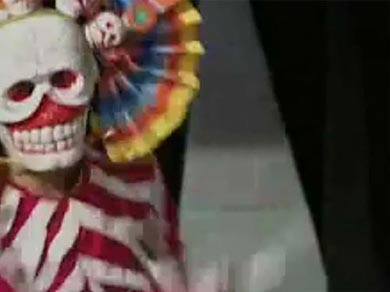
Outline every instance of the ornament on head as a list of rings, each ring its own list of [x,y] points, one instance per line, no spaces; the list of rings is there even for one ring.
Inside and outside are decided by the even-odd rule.
[[[55,0],[55,8],[60,12],[75,19],[83,18],[85,21],[85,31],[87,39],[90,45],[95,48],[107,48],[117,46],[122,42],[127,31],[144,32],[153,27],[157,20],[158,11],[161,10],[161,3],[145,0],[136,1],[124,11],[116,11],[107,9],[110,5],[109,0]],[[44,0],[0,0],[0,21],[12,20],[12,18],[22,16],[43,8],[44,4]]]

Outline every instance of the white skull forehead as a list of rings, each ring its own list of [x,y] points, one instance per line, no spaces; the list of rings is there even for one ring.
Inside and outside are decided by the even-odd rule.
[[[25,168],[35,171],[45,171],[57,168],[67,167],[78,161],[83,156],[83,142],[85,134],[85,116],[79,116],[76,120],[63,121],[56,126],[51,120],[47,125],[40,125],[36,128],[20,129],[16,130],[12,128],[15,123],[25,123],[34,118],[34,114],[40,111],[44,101],[48,100],[59,107],[74,108],[87,105],[92,97],[97,79],[97,66],[91,50],[88,45],[81,29],[73,20],[53,12],[46,14],[42,13],[24,18],[0,26],[0,38],[2,42],[0,49],[0,138],[9,156],[23,164]],[[22,100],[13,100],[10,91],[14,86],[24,82],[32,85],[31,92]],[[64,88],[53,83],[53,76],[61,72],[71,72],[75,79],[69,87]]]
[[[0,27],[0,38],[2,42],[0,49],[0,122],[7,123],[18,122],[27,118],[36,111],[42,99],[44,94],[48,94],[59,103],[70,105],[78,105],[87,103],[92,95],[97,77],[97,67],[91,51],[79,26],[71,20],[57,15],[47,15],[45,16],[29,17]],[[15,102],[9,98],[8,93],[10,88],[17,83],[26,80],[34,82],[35,86],[30,98],[22,102]],[[72,87],[65,90],[54,87],[50,83],[50,76],[64,69],[73,71],[79,79]]]

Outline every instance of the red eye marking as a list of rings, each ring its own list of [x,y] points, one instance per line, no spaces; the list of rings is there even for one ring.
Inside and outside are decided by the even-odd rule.
[[[74,83],[75,83],[77,79],[77,75],[75,72],[68,70],[63,70],[55,73],[51,76],[50,81],[52,85],[52,86],[56,87],[60,89],[67,89],[71,88]]]
[[[22,81],[13,85],[8,91],[8,96],[12,101],[19,102],[23,101],[29,97],[30,97],[35,87],[34,83],[33,83],[29,81]]]
[[[110,22],[108,22],[107,21],[106,26],[107,29],[111,29],[113,26],[114,25]]]

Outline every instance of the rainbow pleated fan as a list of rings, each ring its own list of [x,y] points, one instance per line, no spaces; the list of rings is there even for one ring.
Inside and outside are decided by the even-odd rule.
[[[199,89],[198,68],[200,57],[203,53],[203,48],[199,40],[199,29],[201,18],[197,10],[186,0],[147,0],[135,1],[117,0],[112,3],[113,9],[121,13],[126,12],[127,25],[132,28],[124,42],[117,47],[99,52],[98,58],[101,68],[101,80],[98,92],[99,97],[94,105],[91,119],[93,136],[103,141],[110,159],[115,162],[124,162],[144,156],[150,153],[182,123],[185,118],[192,100]]]

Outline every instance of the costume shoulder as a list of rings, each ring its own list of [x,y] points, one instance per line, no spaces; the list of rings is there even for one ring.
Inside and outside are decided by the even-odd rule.
[[[110,158],[106,155],[104,151],[94,149],[96,150],[89,149],[88,154],[88,162],[94,167],[96,167],[103,171],[107,176],[112,176],[117,178],[124,182],[129,183],[138,183],[156,181],[158,174],[158,165],[156,159],[151,155],[136,159],[129,162],[123,163],[116,163],[112,162]]]

